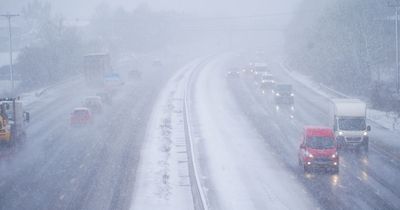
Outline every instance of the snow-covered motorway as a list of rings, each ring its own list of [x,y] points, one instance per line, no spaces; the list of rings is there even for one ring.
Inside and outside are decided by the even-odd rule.
[[[320,172],[306,173],[298,166],[297,155],[301,130],[304,125],[327,125],[327,118],[328,99],[320,95],[288,76],[275,59],[270,60],[272,71],[277,76],[279,81],[292,83],[296,92],[296,109],[295,118],[291,119],[285,111],[277,112],[269,94],[262,94],[258,87],[254,85],[253,77],[244,75],[236,79],[227,77],[227,71],[235,58],[227,55],[209,57],[205,64],[200,62],[187,70],[198,72],[192,81],[187,74],[177,75],[172,84],[170,101],[183,99],[183,89],[188,88],[181,83],[193,81],[189,88],[191,109],[189,114],[191,118],[192,135],[194,140],[195,154],[199,169],[197,176],[201,178],[201,187],[206,196],[206,209],[398,209],[400,205],[398,175],[400,169],[396,154],[378,145],[376,139],[393,137],[397,135],[374,125],[369,153],[342,152],[339,174]],[[159,196],[156,184],[146,183],[142,185],[134,200],[139,201],[140,205],[134,203],[132,209],[141,209],[151,202],[151,208],[176,209],[188,209],[192,202],[178,197],[189,198],[190,190],[181,190],[189,185],[180,185],[178,180],[188,176],[170,173],[168,177],[173,180],[168,186],[168,196]],[[178,126],[179,120],[171,126],[171,133],[183,133],[183,126]],[[181,159],[168,155],[168,164],[186,162]],[[181,113],[183,108],[177,104],[173,105],[166,103],[165,107],[175,107],[174,112]],[[175,148],[179,146],[176,139],[171,141]],[[168,171],[173,171],[177,167],[171,166]],[[178,153],[183,151],[176,150],[172,153]],[[145,197],[139,192],[146,192]],[[162,189],[162,182],[158,188]]]
[[[71,128],[69,124],[69,114],[74,107],[79,106],[86,95],[93,94],[92,90],[84,88],[82,81],[68,82],[48,91],[40,101],[33,103],[28,107],[32,114],[27,140],[11,153],[0,158],[0,209],[198,209],[196,201],[201,200],[206,209],[400,209],[399,158],[396,153],[382,146],[386,137],[399,137],[394,133],[373,125],[369,154],[348,152],[341,153],[340,174],[322,173],[304,173],[298,165],[297,156],[301,128],[305,125],[326,125],[328,100],[287,75],[273,56],[269,61],[271,69],[278,80],[291,83],[295,88],[296,112],[293,120],[284,112],[277,113],[269,94],[262,94],[251,78],[243,74],[238,78],[226,78],[227,69],[238,59],[231,54],[221,54],[195,59],[180,69],[165,84],[168,74],[163,71],[154,71],[140,82],[127,83],[115,97],[113,105],[107,107],[103,114],[97,117],[93,126],[85,128]],[[199,182],[202,199],[198,198],[192,187],[195,181]],[[187,124],[189,124],[191,141],[187,142]],[[194,175],[188,171],[196,169]],[[194,159],[190,159],[191,152]]]
[[[323,173],[305,174],[297,163],[297,152],[300,140],[300,131],[304,125],[328,125],[328,115],[329,99],[320,95],[291,77],[279,66],[279,60],[270,59],[271,71],[277,77],[278,81],[292,84],[295,91],[295,102],[296,110],[294,119],[290,119],[287,113],[276,111],[270,94],[265,95],[256,87],[251,79],[244,77],[239,80],[229,82],[232,91],[246,116],[253,121],[253,125],[264,138],[265,143],[273,148],[280,161],[295,175],[297,180],[303,184],[307,191],[319,204],[321,208],[328,209],[400,209],[400,187],[398,175],[400,171],[399,158],[398,154],[394,153],[398,148],[387,149],[381,146],[385,142],[385,138],[400,138],[397,134],[377,126],[373,126],[369,153],[345,151],[341,154],[340,174],[336,175]]]
[[[198,136],[197,146],[198,150],[198,157],[201,163],[200,172],[204,180],[203,186],[207,191],[207,198],[210,209],[314,209],[318,207],[312,197],[308,195],[305,189],[296,179],[293,173],[287,169],[285,165],[281,163],[275,147],[265,144],[265,140],[255,128],[250,118],[244,114],[235,99],[235,93],[229,91],[226,75],[226,66],[229,56],[219,56],[206,65],[198,77],[197,82],[194,86],[193,103],[194,109],[193,118],[197,119],[195,130]],[[256,105],[245,99],[251,107]]]

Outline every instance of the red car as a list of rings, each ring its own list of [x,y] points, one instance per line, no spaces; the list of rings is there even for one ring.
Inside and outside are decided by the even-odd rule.
[[[75,125],[90,124],[92,121],[92,115],[89,109],[85,107],[81,107],[79,108],[75,108],[73,112],[71,114],[71,125]]]
[[[311,126],[308,126],[303,129],[303,133],[301,139],[301,143],[298,156],[299,160],[299,165],[303,167],[305,172],[307,172],[314,168],[326,168],[333,169],[334,173],[339,173],[339,158],[337,150],[337,144],[335,139],[333,130],[331,128]]]

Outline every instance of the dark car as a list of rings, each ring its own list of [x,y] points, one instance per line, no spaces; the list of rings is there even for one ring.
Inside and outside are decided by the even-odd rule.
[[[229,71],[227,73],[227,78],[232,79],[239,78],[241,73],[239,68],[229,68]]]
[[[96,93],[96,96],[100,97],[102,102],[102,103],[107,104],[112,104],[112,97],[110,93],[103,91],[105,92],[100,92]]]
[[[269,91],[274,87],[275,83],[275,80],[273,75],[269,73],[265,73],[261,75],[261,80],[259,85],[261,90],[263,94],[267,93],[268,89]]]
[[[89,96],[87,97],[86,98],[84,104],[85,107],[89,108],[92,113],[101,113],[103,108],[102,103],[102,98],[98,96]]]
[[[275,103],[277,106],[282,105],[286,105],[293,106],[294,104],[294,95],[292,87],[292,85],[288,84],[276,84],[274,87],[273,91],[274,95],[274,99]]]

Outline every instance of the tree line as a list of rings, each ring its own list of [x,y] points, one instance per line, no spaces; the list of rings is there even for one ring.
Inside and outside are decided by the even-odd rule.
[[[38,0],[33,1],[24,6],[21,13],[21,37],[24,47],[21,48],[15,67],[16,76],[21,79],[22,89],[29,89],[55,83],[63,79],[81,73],[83,55],[88,53],[105,52],[110,52],[115,55],[122,51],[144,53],[165,47],[173,42],[172,37],[177,37],[172,33],[177,33],[175,29],[178,26],[175,21],[180,14],[172,12],[157,12],[152,10],[145,4],[140,5],[135,9],[131,11],[127,11],[122,8],[113,9],[106,4],[101,4],[96,8],[94,13],[85,26],[77,26],[66,24],[66,20],[63,16],[55,14],[50,3]]]
[[[398,97],[396,93],[395,39],[394,8],[388,6],[388,2],[376,0],[332,0],[328,1],[310,0],[303,0],[292,22],[288,27],[286,41],[287,63],[298,71],[311,76],[314,80],[351,95],[360,96],[370,101],[373,106],[384,109],[398,109]]]

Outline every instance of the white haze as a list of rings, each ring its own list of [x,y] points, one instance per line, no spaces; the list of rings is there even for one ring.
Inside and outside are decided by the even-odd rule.
[[[71,0],[67,1],[59,0],[51,0],[50,2],[56,11],[68,17],[79,18],[89,18],[98,4],[107,4],[114,8],[118,8],[120,7],[128,10],[132,10],[141,4],[146,4],[155,9],[156,10],[164,10],[175,11],[193,14],[211,16],[237,16],[260,15],[271,14],[290,13],[295,9],[300,0],[287,0],[283,1],[277,0],[207,0],[149,0],[141,1],[119,0],[110,0],[106,1],[102,0]],[[1,0],[0,5],[4,5],[0,10],[2,12],[9,10],[19,11],[20,7],[26,4],[30,0]]]

